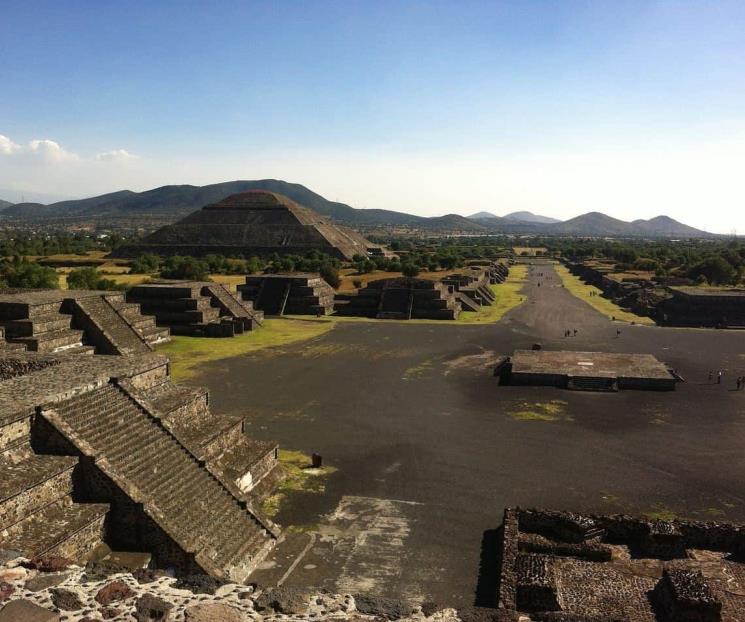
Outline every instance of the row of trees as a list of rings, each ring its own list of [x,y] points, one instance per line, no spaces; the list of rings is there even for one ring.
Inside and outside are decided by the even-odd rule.
[[[0,256],[6,257],[21,256],[45,256],[59,254],[72,254],[83,255],[90,251],[96,250],[109,251],[123,243],[123,238],[116,234],[104,236],[98,236],[82,232],[71,233],[67,232],[60,232],[51,234],[31,234],[25,233],[21,235],[6,234],[0,238]]]
[[[631,269],[651,271],[660,276],[678,276],[692,279],[697,282],[718,285],[740,285],[745,269],[745,243],[735,240],[646,241],[627,241],[623,242],[588,240],[554,240],[548,239],[544,241],[546,246],[568,257],[581,259],[602,258],[615,260],[621,269]]]

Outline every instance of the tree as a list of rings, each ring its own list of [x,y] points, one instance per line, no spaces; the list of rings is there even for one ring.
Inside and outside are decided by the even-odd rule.
[[[67,277],[67,282],[68,288],[73,289],[112,290],[121,288],[116,282],[110,279],[103,278],[95,268],[89,267],[83,267],[81,268],[72,270]]]
[[[711,256],[700,261],[693,265],[689,271],[689,277],[695,279],[703,277],[711,284],[723,284],[732,282],[736,276],[736,271],[728,261],[719,256]]]
[[[338,269],[329,263],[325,263],[320,266],[319,272],[321,277],[334,289],[338,289],[341,283]]]
[[[207,263],[194,257],[188,256],[179,256],[178,255],[167,258],[160,273],[163,278],[176,279],[196,280],[201,281],[207,280],[209,271]]]
[[[157,272],[160,268],[162,259],[157,255],[149,253],[145,253],[133,260],[130,267],[130,273],[139,274],[147,274]]]
[[[10,261],[3,261],[0,265],[0,279],[7,287],[16,288],[28,288],[55,289],[59,287],[58,273],[52,268],[46,267],[17,257]]]
[[[409,277],[414,277],[418,276],[420,272],[420,268],[416,264],[410,263],[402,264],[402,272],[404,276]]]

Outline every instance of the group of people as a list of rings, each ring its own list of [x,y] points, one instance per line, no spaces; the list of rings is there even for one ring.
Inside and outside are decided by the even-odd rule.
[[[736,380],[736,388],[739,392],[739,390],[745,390],[745,376],[739,376]],[[721,385],[725,370],[718,370],[716,373],[716,383]],[[710,384],[713,381],[714,377],[714,372],[710,370],[708,374],[708,380]]]
[[[570,330],[568,329],[564,331],[564,337],[576,336],[579,330],[575,329]]]

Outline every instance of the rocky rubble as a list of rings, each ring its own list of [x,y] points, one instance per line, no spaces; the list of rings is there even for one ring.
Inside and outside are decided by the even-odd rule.
[[[261,589],[248,585],[226,583],[202,576],[174,578],[159,571],[139,570],[133,572],[105,564],[89,564],[85,569],[61,558],[45,558],[30,560],[19,557],[6,560],[0,567],[0,622],[263,622],[325,621],[382,622],[386,620],[406,620],[410,622],[459,622],[458,613],[452,609],[423,612],[422,607],[411,608],[398,601],[359,595],[356,600],[352,595],[333,594],[323,590],[280,587]]]

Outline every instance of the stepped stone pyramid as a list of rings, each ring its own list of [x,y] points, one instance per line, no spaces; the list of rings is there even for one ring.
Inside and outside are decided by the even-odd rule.
[[[244,436],[241,418],[221,417],[209,411],[206,390],[180,387],[170,382],[167,358],[153,353],[130,356],[77,356],[10,353],[0,356],[0,540],[4,547],[21,551],[26,557],[51,553],[82,562],[95,557],[104,543],[115,550],[149,552],[156,567],[172,568],[179,574],[203,573],[242,582],[276,543],[279,530],[252,505],[270,489],[279,472],[276,443],[255,442]]]
[[[247,276],[245,284],[236,286],[244,301],[249,301],[256,308],[269,315],[283,315],[287,314],[304,315],[326,315],[333,312],[335,292],[331,286],[317,274],[271,274],[255,276]]]
[[[312,250],[317,250],[337,258],[351,260],[355,254],[365,255],[372,244],[354,230],[336,224],[310,209],[299,205],[284,195],[266,191],[255,190],[232,195],[217,203],[208,205],[173,224],[161,228],[145,238],[138,244],[121,247],[114,252],[116,256],[135,256],[147,252],[163,255],[184,255],[201,256],[212,253],[233,256],[239,255],[304,254]]]
[[[141,315],[138,305],[127,303],[123,293],[86,290],[17,290],[0,290],[0,336],[2,340],[1,352],[11,349],[27,350],[42,353],[52,353],[61,352],[91,354],[137,354],[151,351],[153,345],[170,340],[168,329],[156,326],[155,319]]]
[[[229,337],[258,328],[263,320],[263,312],[255,309],[250,301],[245,301],[221,284],[211,282],[162,280],[134,286],[127,292],[127,302],[138,304],[143,314],[153,316],[158,326],[168,326],[173,334],[196,336],[219,337]]]
[[[461,310],[461,304],[457,299],[452,289],[442,283],[424,279],[402,277],[382,279],[368,282],[367,286],[361,289],[354,295],[340,296],[336,308],[337,315],[368,317],[382,319],[431,319],[452,320],[457,318]]]

